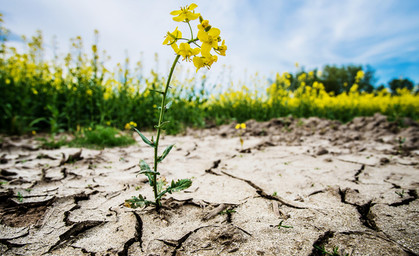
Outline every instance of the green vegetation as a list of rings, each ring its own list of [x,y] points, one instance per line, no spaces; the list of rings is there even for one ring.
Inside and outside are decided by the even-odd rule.
[[[325,255],[330,256],[348,256],[350,255],[346,253],[344,254],[340,254],[339,251],[339,247],[334,247],[333,252],[330,252],[326,251],[324,247],[320,247],[315,245],[313,246],[323,254],[321,255],[327,256]]]
[[[7,45],[7,29],[0,23],[1,36],[0,59],[0,132],[10,134],[25,134],[43,131],[53,133],[64,131],[76,132],[78,127],[112,127],[123,130],[125,124],[133,121],[139,124],[139,130],[151,130],[158,121],[160,94],[155,92],[163,91],[167,81],[166,77],[153,71],[144,75],[141,60],[132,71],[129,67],[130,61],[128,57],[123,64],[118,64],[115,69],[110,69],[105,66],[107,57],[99,51],[98,32],[95,31],[96,43],[91,45],[89,53],[84,51],[83,40],[79,37],[71,40],[72,46],[68,54],[63,58],[57,56],[51,60],[45,59],[44,40],[40,30],[29,39],[24,39],[26,52],[21,52]],[[168,92],[171,101],[166,106],[177,110],[165,113],[165,121],[169,121],[165,128],[165,133],[172,134],[179,133],[189,126],[200,128],[234,121],[243,122],[252,119],[263,121],[282,116],[306,117],[315,116],[347,122],[358,116],[370,116],[378,112],[388,116],[390,120],[399,120],[404,117],[409,117],[415,120],[419,120],[419,97],[412,86],[413,82],[396,79],[390,83],[391,91],[374,89],[374,71],[368,67],[364,70],[361,66],[325,66],[321,72],[317,70],[306,71],[301,67],[294,73],[280,73],[271,81],[256,78],[247,83],[230,81],[228,89],[225,84],[209,84],[207,76],[196,77],[195,71],[184,73],[180,76],[175,75]]]
[[[81,147],[94,148],[101,148],[110,147],[125,146],[130,145],[135,143],[135,139],[132,136],[121,133],[118,129],[111,127],[105,127],[98,125],[93,129],[83,129],[79,132],[76,133],[76,138],[70,142],[69,141],[69,146]]]

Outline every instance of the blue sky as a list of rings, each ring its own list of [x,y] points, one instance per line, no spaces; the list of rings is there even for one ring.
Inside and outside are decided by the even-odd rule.
[[[221,57],[208,74],[215,77],[224,70],[231,70],[231,76],[237,79],[243,79],[257,72],[267,78],[273,78],[276,72],[295,72],[296,61],[307,70],[321,68],[327,64],[345,65],[349,64],[370,65],[376,70],[377,84],[386,83],[392,78],[407,77],[419,84],[419,1],[415,0],[281,0],[196,0],[197,10],[214,26],[220,28],[222,36],[228,45],[227,56]],[[174,57],[171,49],[161,44],[166,31],[173,31],[176,26],[187,33],[187,27],[171,20],[170,11],[193,2],[181,0],[36,0],[0,0],[0,12],[4,15],[5,25],[13,34],[31,36],[37,29],[42,30],[49,53],[53,36],[58,39],[58,51],[63,54],[69,51],[69,39],[81,35],[84,41],[86,52],[93,41],[93,30],[98,29],[100,33],[99,50],[105,50],[112,58],[110,64],[123,61],[127,52],[133,64],[139,60],[141,53],[145,69],[155,68],[154,53],[159,55],[158,72],[166,73]],[[186,62],[183,66],[192,68],[192,64]]]

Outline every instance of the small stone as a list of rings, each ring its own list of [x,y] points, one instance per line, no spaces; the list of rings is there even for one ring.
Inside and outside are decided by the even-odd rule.
[[[390,160],[388,158],[384,157],[380,158],[380,164],[382,165],[390,163]]]
[[[327,153],[329,153],[328,150],[322,147],[321,147],[317,150],[316,155],[320,156],[319,155],[329,154]]]

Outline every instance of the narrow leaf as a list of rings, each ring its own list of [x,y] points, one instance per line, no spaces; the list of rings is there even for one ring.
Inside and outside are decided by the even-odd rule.
[[[181,179],[183,180],[178,180],[176,183],[172,181],[172,183],[170,187],[173,192],[175,192],[187,189],[188,188],[192,185],[192,181],[189,179]]]
[[[163,161],[166,156],[168,155],[172,148],[173,148],[174,144],[173,144],[169,146],[164,150],[164,151],[162,155],[158,158],[158,161],[159,163]]]
[[[149,180],[150,186],[154,186],[154,181],[153,183],[154,177],[154,175],[160,174],[151,170],[151,169],[147,163],[143,160],[141,160],[140,163],[140,168],[142,171],[138,173],[143,174],[145,174]]]
[[[156,125],[153,127],[158,128],[159,128],[163,129],[166,125],[170,123],[170,121],[165,121],[161,123],[160,126]]]
[[[179,180],[176,182],[172,181],[170,186],[160,193],[156,199],[160,199],[162,198],[164,194],[168,193],[170,194],[173,192],[177,192],[188,188],[192,185],[192,181],[189,179],[181,179],[183,180]]]
[[[138,165],[140,165],[140,169],[143,171],[151,171],[151,169],[147,163],[143,160],[140,160],[140,164]]]
[[[154,148],[155,146],[155,144],[145,137],[139,130],[134,127],[132,127],[139,135],[146,144]]]
[[[167,183],[167,181],[163,178],[162,178],[158,180],[157,183],[157,191],[159,195],[163,190],[163,188]]]
[[[154,92],[164,95],[163,94],[165,93],[163,92],[158,90],[150,89],[148,90]]]

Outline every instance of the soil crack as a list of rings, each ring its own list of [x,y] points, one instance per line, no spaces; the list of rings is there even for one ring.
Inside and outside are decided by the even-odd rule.
[[[326,231],[324,234],[320,235],[318,239],[313,243],[313,247],[312,252],[308,255],[311,256],[323,256],[324,254],[316,248],[318,247],[321,248],[325,246],[328,243],[329,239],[333,237],[335,232],[328,230],[330,231]]]
[[[218,160],[217,160],[213,162],[213,166],[210,168],[205,170],[206,173],[208,173],[218,176],[219,176],[221,175],[217,173],[212,170],[218,168],[219,164],[221,163],[221,159]]]
[[[81,234],[88,230],[104,223],[106,223],[106,221],[100,221],[88,220],[86,221],[78,222],[74,224],[71,228],[59,236],[59,241],[56,241],[58,242],[49,248],[48,253],[50,253],[54,250],[65,244],[74,240]]]
[[[366,204],[360,205],[353,203],[347,202],[346,199],[346,195],[348,191],[348,189],[341,190],[343,189],[339,188],[339,194],[341,198],[341,202],[355,207],[359,213],[360,215],[360,220],[363,225],[375,231],[380,231],[374,220],[375,216],[371,211],[371,208],[376,204],[371,201],[367,202]]]
[[[232,178],[240,180],[245,182],[256,190],[256,193],[260,195],[262,197],[266,199],[273,200],[277,201],[283,204],[292,208],[299,209],[307,209],[307,207],[300,206],[293,204],[278,196],[275,196],[267,194],[264,190],[255,184],[251,181],[237,177],[226,172],[222,171],[221,171],[223,174]]]

